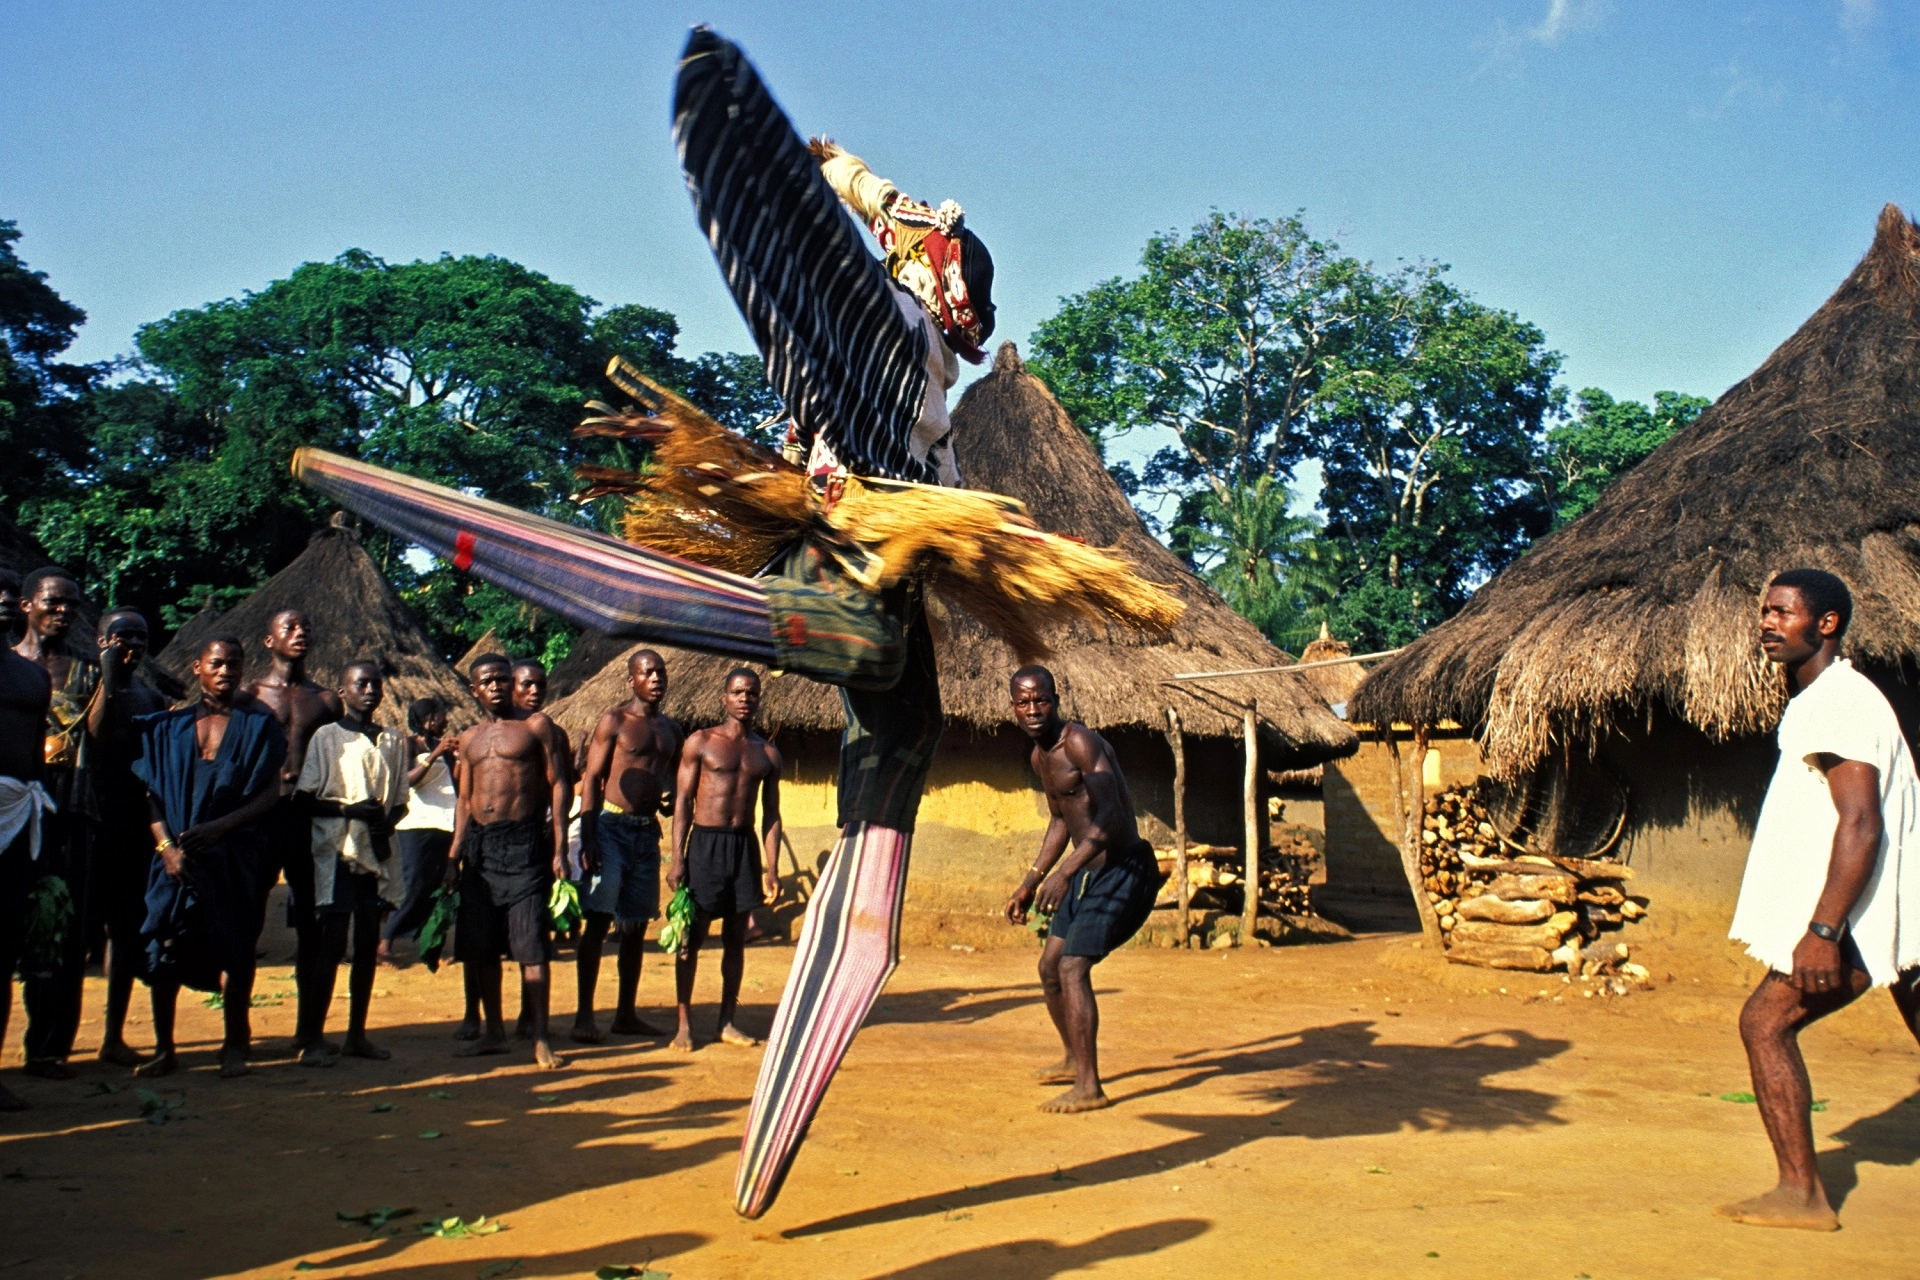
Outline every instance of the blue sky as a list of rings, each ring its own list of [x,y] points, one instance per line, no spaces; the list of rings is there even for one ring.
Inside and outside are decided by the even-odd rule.
[[[830,132],[921,198],[958,198],[997,256],[1001,336],[1023,341],[1061,296],[1132,269],[1151,232],[1189,226],[1213,207],[1261,215],[1303,210],[1315,231],[1370,259],[1433,258],[1477,297],[1539,323],[1566,360],[1566,382],[1642,398],[1663,387],[1716,395],[1750,370],[1830,292],[1864,250],[1884,201],[1920,208],[1920,5],[1910,0],[1665,4],[1599,0],[1465,0],[1451,4],[740,4],[89,4],[0,0],[0,212],[22,225],[21,253],[92,316],[75,354],[92,360],[127,351],[139,322],[249,289],[354,245],[392,259],[485,251],[520,260],[609,303],[646,301],[681,317],[686,350],[747,347],[747,338],[693,223],[671,150],[666,103],[685,27],[706,20],[744,44],[802,130]]]

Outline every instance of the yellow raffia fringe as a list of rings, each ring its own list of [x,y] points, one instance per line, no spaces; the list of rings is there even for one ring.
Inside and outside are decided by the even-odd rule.
[[[1140,578],[1127,561],[1109,552],[1038,529],[1020,502],[991,493],[849,477],[837,501],[827,507],[801,468],[733,433],[617,357],[607,373],[646,410],[621,413],[596,402],[580,433],[639,437],[651,445],[650,467],[642,473],[583,466],[584,498],[619,493],[629,496],[622,532],[630,541],[725,570],[751,575],[765,566],[780,549],[809,530],[847,549],[840,561],[869,589],[884,589],[919,573],[934,579],[941,593],[1000,635],[1023,658],[1045,656],[1044,630],[1072,618],[1121,625],[1152,635],[1165,635],[1185,608],[1168,590]]]

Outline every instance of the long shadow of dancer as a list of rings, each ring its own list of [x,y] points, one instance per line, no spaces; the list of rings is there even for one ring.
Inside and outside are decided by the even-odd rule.
[[[1398,1132],[1403,1128],[1488,1130],[1566,1123],[1552,1113],[1559,1097],[1535,1090],[1491,1084],[1488,1078],[1527,1068],[1565,1051],[1572,1043],[1513,1030],[1482,1033],[1439,1046],[1382,1042],[1370,1022],[1347,1021],[1207,1053],[1183,1055],[1166,1068],[1132,1070],[1118,1079],[1178,1072],[1174,1080],[1115,1097],[1119,1106],[1223,1077],[1248,1077],[1243,1094],[1277,1104],[1254,1114],[1148,1115],[1149,1121],[1187,1134],[1163,1144],[1038,1173],[1011,1176],[983,1185],[965,1186],[844,1214],[787,1230],[787,1237],[815,1235],[1062,1191],[1062,1183],[1095,1185],[1154,1175],[1168,1166],[1213,1159],[1257,1139],[1285,1135],[1314,1139]]]
[[[1041,1280],[1090,1267],[1099,1262],[1151,1253],[1195,1238],[1209,1230],[1211,1225],[1198,1219],[1171,1219],[1111,1231],[1076,1245],[1031,1238],[993,1244],[938,1257],[875,1276],[871,1280],[975,1280],[984,1275],[1000,1280]]]

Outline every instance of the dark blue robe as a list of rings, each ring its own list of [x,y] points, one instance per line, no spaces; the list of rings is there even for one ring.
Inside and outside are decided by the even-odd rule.
[[[189,855],[181,879],[170,877],[156,854],[150,867],[142,934],[150,973],[201,990],[219,990],[220,972],[251,969],[262,918],[257,833],[250,827],[234,832],[218,844]],[[196,707],[141,717],[135,721],[140,747],[132,769],[161,807],[168,829],[176,838],[190,827],[234,813],[265,788],[277,788],[287,749],[285,736],[276,719],[258,704],[235,705],[214,760],[201,760],[195,734]]]

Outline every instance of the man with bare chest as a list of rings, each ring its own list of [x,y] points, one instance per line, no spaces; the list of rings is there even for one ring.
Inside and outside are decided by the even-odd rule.
[[[28,900],[35,876],[34,865],[42,850],[47,800],[44,784],[44,742],[53,683],[43,667],[16,654],[10,646],[0,646],[0,1048],[4,1041],[13,1001],[13,973],[19,961]],[[28,1104],[0,1083],[0,1111],[25,1110]]]
[[[752,910],[777,893],[776,856],[781,830],[779,799],[780,755],[775,746],[752,730],[761,695],[759,676],[739,667],[729,674],[724,691],[725,718],[719,726],[691,734],[681,752],[673,811],[673,857],[667,880],[671,889],[688,884],[694,907],[692,921],[676,958],[677,1033],[672,1046],[684,1052],[693,1049],[690,1015],[698,955],[714,919],[722,921],[722,989],[717,1036],[721,1043],[752,1046],[758,1042],[735,1028],[734,1019],[743,972],[747,921]],[[753,825],[757,800],[761,811],[760,837],[756,841]]]
[[[577,956],[578,1008],[572,1038],[585,1044],[605,1040],[594,1016],[594,1000],[605,939],[610,926],[619,931],[618,994],[611,1030],[622,1035],[662,1035],[639,1018],[635,1006],[646,924],[659,915],[659,813],[667,807],[669,774],[675,769],[682,736],[678,725],[659,711],[667,690],[667,669],[660,654],[645,648],[629,656],[626,677],[631,700],[604,713],[591,736],[582,780],[581,849],[587,883],[584,899],[585,925]]]
[[[247,687],[244,693],[268,711],[281,726],[288,746],[282,786],[283,801],[269,816],[262,829],[263,863],[258,878],[263,924],[267,896],[284,869],[286,881],[288,925],[296,931],[295,981],[299,1007],[297,1026],[319,1025],[323,1011],[318,1009],[320,958],[326,946],[315,916],[309,817],[292,799],[312,736],[320,726],[338,720],[342,710],[337,694],[309,679],[304,663],[313,637],[310,619],[299,609],[287,609],[275,614],[261,643],[270,657],[270,671]],[[310,1047],[297,1033],[293,1050],[301,1054]],[[337,1052],[337,1046],[321,1045],[326,1051]]]
[[[470,689],[488,718],[461,735],[450,885],[457,883],[460,895],[455,947],[480,1000],[486,1024],[477,1041],[460,1051],[463,1056],[507,1053],[501,1006],[501,956],[509,956],[521,966],[524,995],[530,1007],[536,1061],[548,1068],[562,1065],[549,1046],[548,1019],[551,955],[547,908],[548,886],[562,873],[569,787],[567,761],[554,758],[541,734],[512,717],[512,665],[500,655],[483,655],[469,667]]]
[[[1030,906],[1052,917],[1038,969],[1048,1010],[1066,1051],[1062,1061],[1035,1074],[1040,1084],[1071,1084],[1071,1089],[1042,1105],[1042,1111],[1065,1114],[1110,1106],[1099,1079],[1096,1037],[1099,1015],[1090,979],[1092,967],[1135,934],[1149,916],[1164,879],[1150,846],[1138,834],[1129,789],[1110,744],[1082,724],[1060,718],[1054,678],[1045,667],[1027,666],[1017,671],[1010,682],[1014,718],[1033,743],[1030,761],[1045,791],[1051,816],[1038,856],[1005,908],[1010,923],[1024,924]]]

